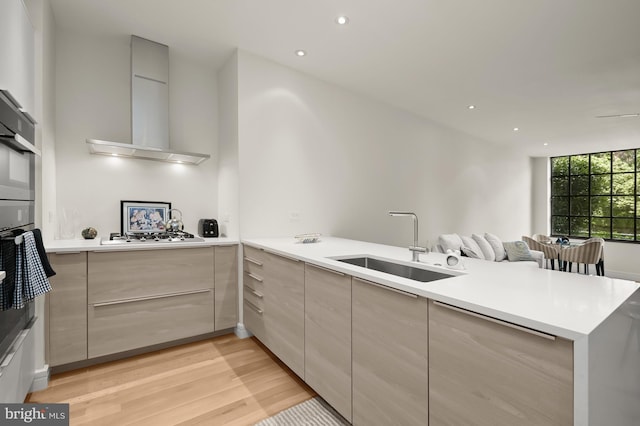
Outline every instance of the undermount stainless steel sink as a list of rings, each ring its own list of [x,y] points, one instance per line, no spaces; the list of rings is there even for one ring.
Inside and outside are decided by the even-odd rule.
[[[383,260],[371,257],[363,256],[364,257],[342,258],[334,259],[339,261],[361,267],[378,271],[405,278],[422,282],[429,282],[453,277],[453,274],[447,274],[410,266],[398,263]]]

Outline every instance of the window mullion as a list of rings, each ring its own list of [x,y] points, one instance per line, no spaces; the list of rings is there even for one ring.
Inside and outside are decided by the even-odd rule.
[[[587,169],[588,176],[587,179],[588,179],[587,186],[587,196],[588,204],[587,208],[589,209],[587,212],[589,217],[588,221],[587,236],[588,234],[590,239],[591,237],[591,226],[593,219],[591,212],[591,158],[591,154],[589,154],[589,166]]]
[[[568,211],[567,220],[568,218],[567,225],[567,236],[570,236],[572,233],[571,225],[572,221],[572,214],[571,216],[572,208],[572,197],[571,193],[572,189],[572,178],[571,169],[572,171],[571,162],[571,155],[568,158],[568,172],[567,176],[568,182]]]
[[[610,227],[609,239],[613,239],[613,221],[614,223],[613,216],[613,156],[613,150],[610,155],[610,166],[609,170],[610,176],[609,195],[610,215],[609,221]]]

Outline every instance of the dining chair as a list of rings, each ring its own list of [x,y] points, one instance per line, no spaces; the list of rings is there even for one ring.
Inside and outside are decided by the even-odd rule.
[[[565,248],[559,250],[559,258],[562,264],[565,265],[562,269],[566,271],[566,265],[571,263],[584,264],[585,266],[585,274],[589,274],[589,270],[588,266],[592,264],[597,265],[599,263],[602,251],[602,243],[599,241],[589,241],[577,246]],[[599,267],[595,268],[598,276],[601,272]],[[579,265],[578,267],[578,273],[579,271]]]
[[[527,244],[530,249],[538,251],[543,252],[546,265],[550,261],[552,270],[555,270],[555,261],[558,260],[558,248],[552,245],[542,243],[530,237],[522,236],[522,240]],[[560,264],[559,267],[560,270]]]
[[[601,243],[601,248],[600,259],[598,263],[596,263],[596,269],[597,273],[600,272],[599,275],[604,276],[604,248],[605,240],[602,238],[593,237],[595,238],[590,238],[584,241],[586,242],[597,241]]]
[[[542,234],[534,234],[531,238],[536,241],[538,242],[545,243],[552,243],[553,241],[549,236]]]

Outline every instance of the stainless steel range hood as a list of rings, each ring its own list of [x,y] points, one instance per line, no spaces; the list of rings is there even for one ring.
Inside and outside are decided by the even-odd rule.
[[[178,163],[199,164],[209,158],[211,155],[176,151],[169,149],[169,92],[168,88],[169,74],[169,59],[168,46],[144,39],[136,36],[131,36],[131,107],[132,143],[124,143],[107,141],[98,139],[86,139],[90,152],[95,154],[130,157]]]

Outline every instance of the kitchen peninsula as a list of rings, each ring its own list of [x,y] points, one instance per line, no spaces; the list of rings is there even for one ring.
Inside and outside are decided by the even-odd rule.
[[[414,266],[408,249],[335,238],[324,238],[316,244],[300,244],[289,238],[244,239],[244,323],[250,331],[354,425],[391,421],[414,424],[514,424],[633,425],[640,417],[640,293],[638,283],[603,277],[588,276],[464,258],[464,270],[447,270],[444,254],[421,255],[420,267],[451,277],[423,283],[344,262],[345,258],[374,258]]]

